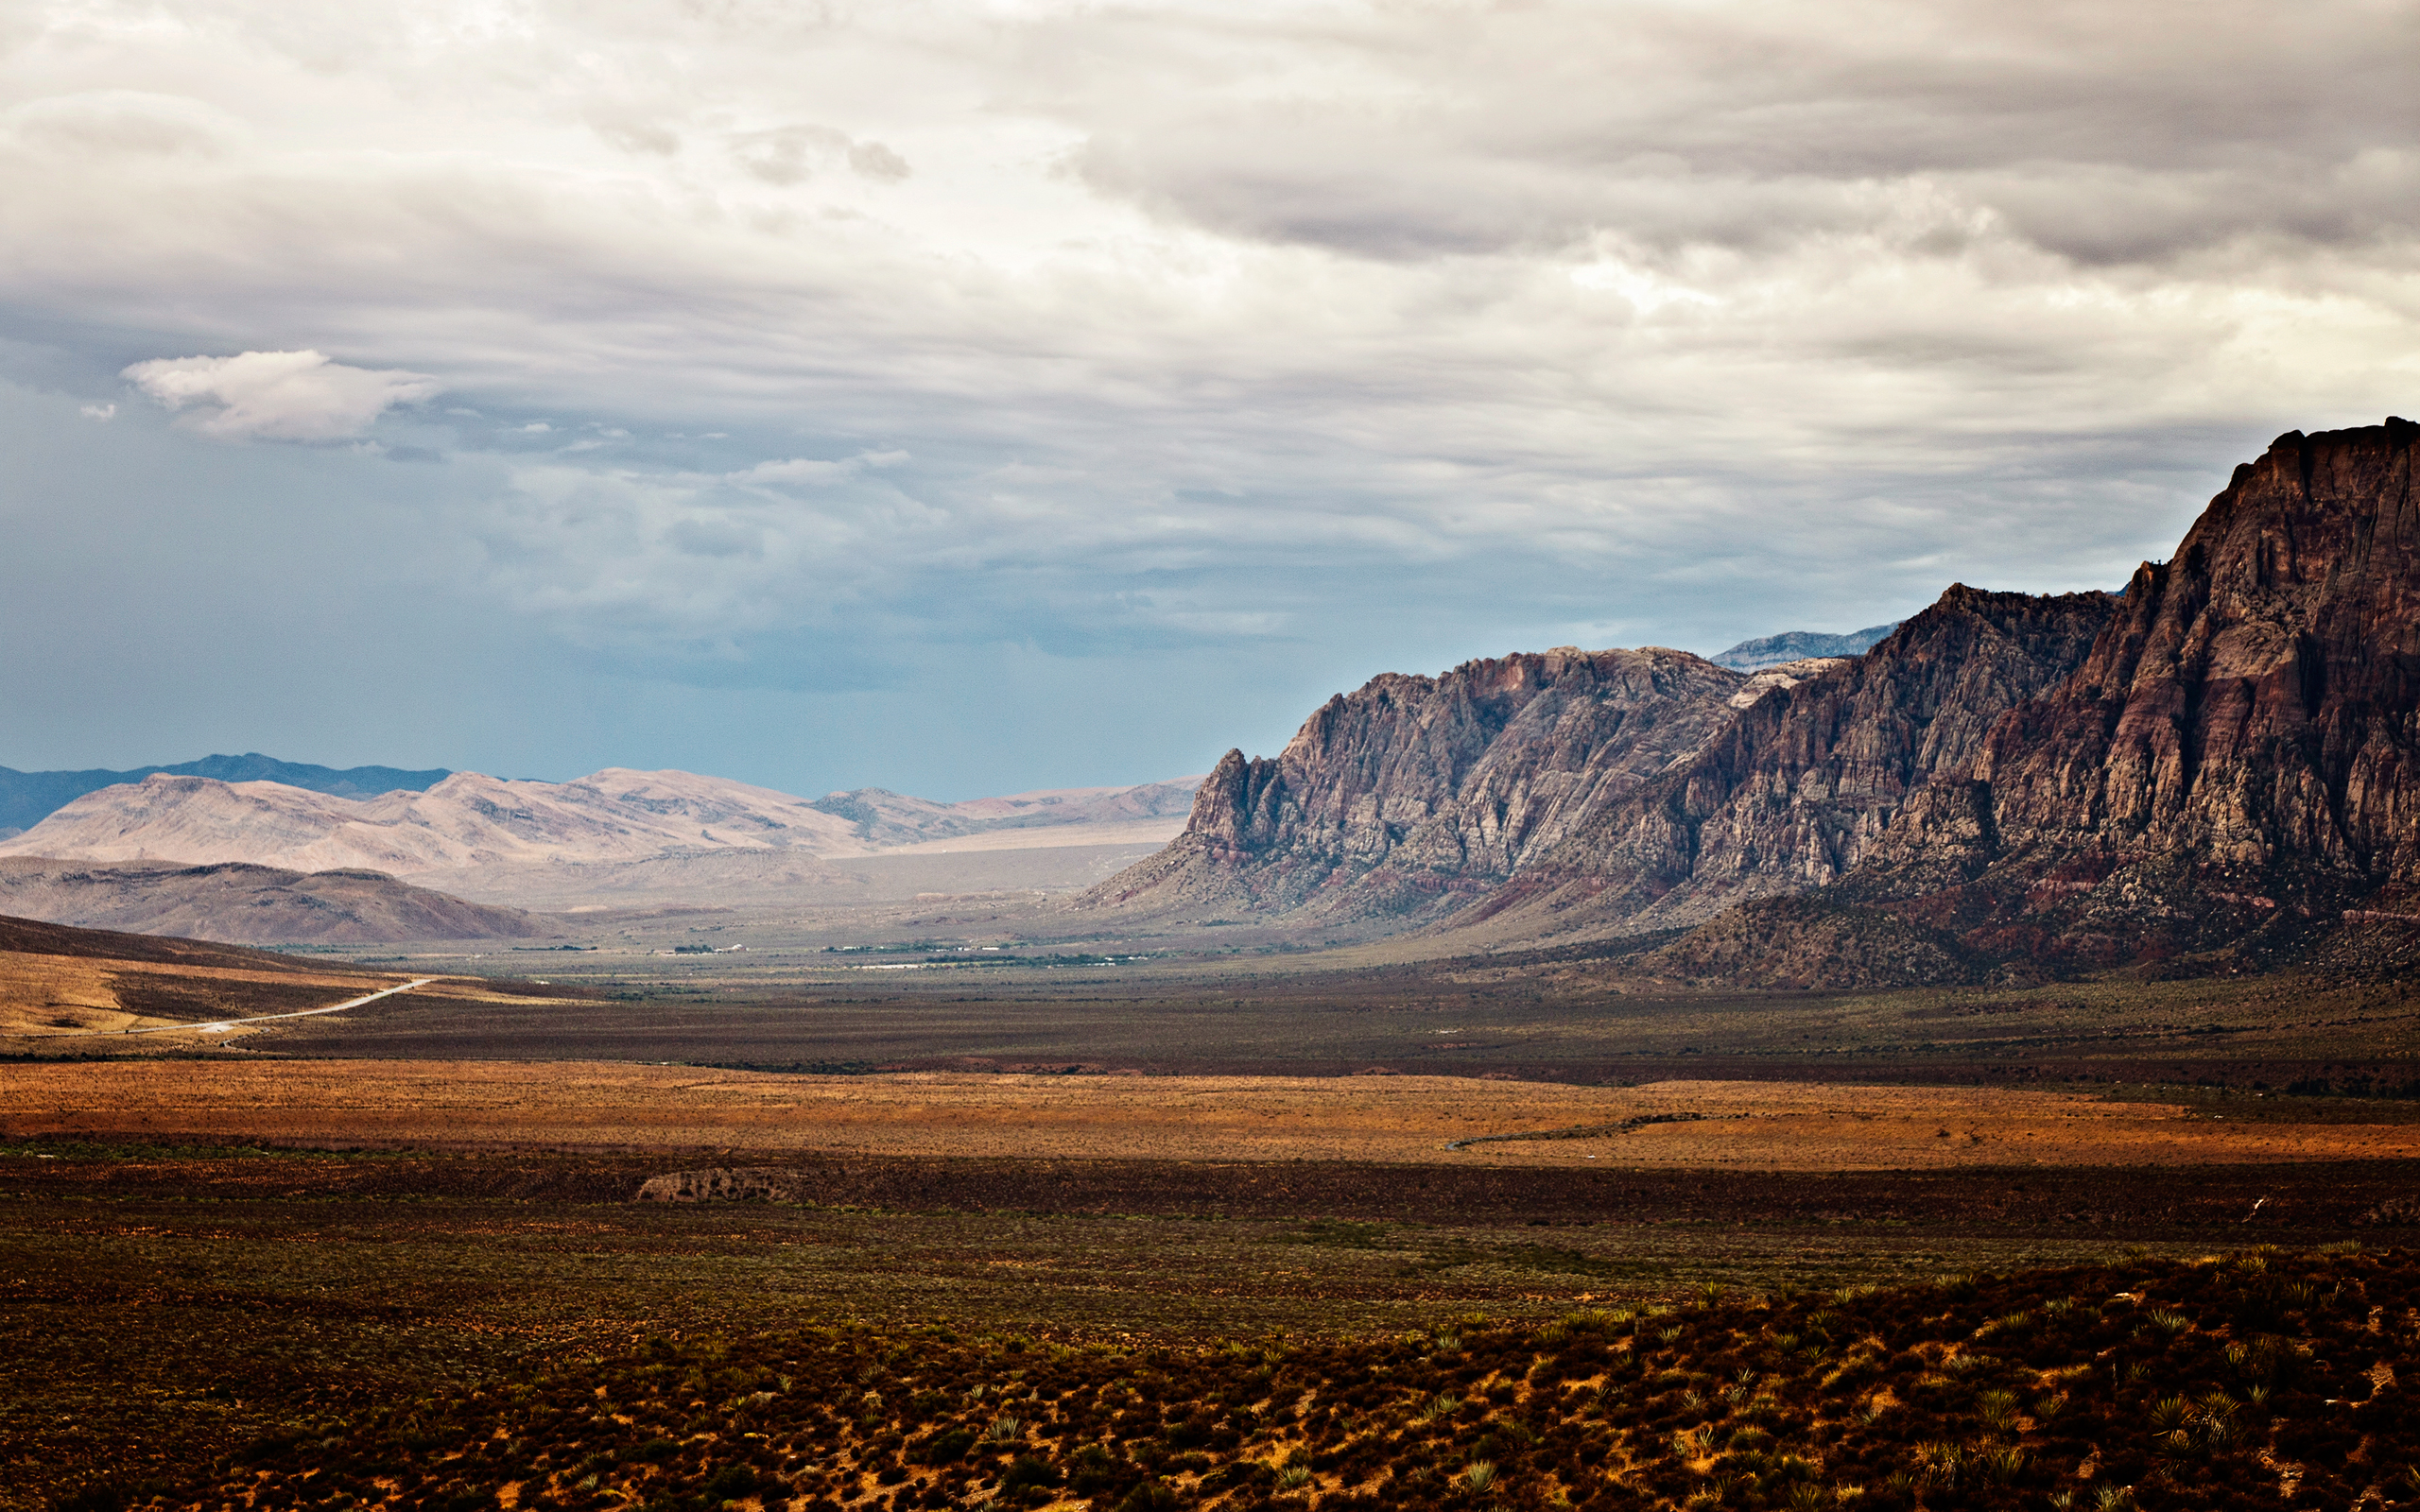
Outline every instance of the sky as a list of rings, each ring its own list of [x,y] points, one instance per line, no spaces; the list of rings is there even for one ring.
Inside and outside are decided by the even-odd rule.
[[[2374,422],[2420,404],[2420,3],[1737,3],[852,4],[12,0],[0,13],[0,765],[124,766],[225,751],[560,779],[609,765],[698,770],[806,794],[871,784],[943,799],[1200,773],[1230,746],[1273,753],[1317,703],[1373,676],[1562,644],[1720,647],[1784,629],[1846,630],[1914,613],[1953,581],[2033,593],[2112,587],[2172,545],[2231,470],[2282,432]]]

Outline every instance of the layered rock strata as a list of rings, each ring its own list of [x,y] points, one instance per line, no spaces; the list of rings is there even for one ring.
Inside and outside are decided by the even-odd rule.
[[[1974,757],[1998,716],[2067,678],[2091,649],[2116,601],[2099,592],[2046,597],[1956,586],[1862,657],[1753,703],[1685,765],[1655,780],[1534,857],[1523,875],[1467,920],[1519,914],[1542,934],[1613,927],[1642,930],[1699,923],[1735,902],[1824,886],[1855,869],[1911,794]]]
[[[2420,506],[2411,488],[2417,424],[2393,418],[2385,425],[2279,438],[2259,461],[2238,468],[2169,560],[2138,568],[2115,616],[2072,678],[1996,722],[1959,781],[1939,783],[1881,836],[1843,898],[1954,929],[1969,947],[1997,961],[2050,971],[2150,961],[2233,945],[2258,956],[2343,920],[2368,926],[2420,910]]]
[[[1685,762],[1736,715],[1730,702],[1751,680],[1683,651],[1652,648],[1591,652],[1571,648],[1468,662],[1437,679],[1387,674],[1317,710],[1278,757],[1252,759],[1231,750],[1199,788],[1185,832],[1165,850],[1079,899],[1083,907],[1310,909],[1329,917],[1448,913],[1675,764]],[[1787,685],[1788,675],[1766,674],[1772,687]]]

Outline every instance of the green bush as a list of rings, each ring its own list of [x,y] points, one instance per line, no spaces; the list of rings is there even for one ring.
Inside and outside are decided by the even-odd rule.
[[[916,1441],[908,1449],[908,1458],[915,1463],[925,1465],[941,1465],[954,1463],[963,1459],[978,1439],[973,1428],[960,1426],[928,1435]]]

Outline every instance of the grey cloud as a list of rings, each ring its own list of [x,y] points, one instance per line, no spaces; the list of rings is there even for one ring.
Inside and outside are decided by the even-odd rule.
[[[389,730],[455,730],[471,749],[361,750],[352,758],[574,771],[617,760],[732,769],[802,750],[775,785],[883,782],[1063,753],[1049,781],[1111,780],[1113,745],[1155,775],[1187,768],[1370,673],[1561,642],[1719,646],[1754,633],[1868,625],[1918,608],[1951,578],[2036,589],[2118,582],[2270,435],[2409,411],[2412,5],[2255,9],[1429,5],[1360,9],[590,7],[489,11],[450,28],[385,0],[337,12],[200,0],[170,43],[135,27],[74,69],[37,48],[0,53],[0,97],[36,103],[2,120],[0,429],[11,446],[0,628],[22,652],[11,709],[78,708],[55,687],[112,689],[117,729],[181,704],[134,635],[88,647],[44,613],[44,576],[109,581],[130,623],[248,625],[268,560],[356,580],[377,612],[306,594],[330,665],[427,662]],[[190,353],[344,357],[281,377],[174,366],[106,426],[77,418],[129,364]],[[270,719],[277,689],[233,632],[178,665]],[[97,108],[109,86],[164,77],[196,105]],[[973,752],[935,709],[998,722]],[[442,385],[453,411],[396,404],[401,386]],[[59,742],[97,713],[21,724]],[[208,151],[142,123],[186,120]],[[216,446],[233,435],[343,444]]]
[[[28,101],[0,114],[0,134],[23,149],[48,154],[216,158],[232,148],[244,134],[236,117],[191,97],[130,90],[98,90],[54,95]]]
[[[896,182],[910,176],[908,162],[879,141],[854,141],[848,133],[826,126],[804,124],[732,134],[728,141],[733,160],[754,179],[785,188],[804,181],[821,167],[840,163],[864,179]]]
[[[881,142],[867,141],[854,146],[849,150],[848,157],[851,167],[861,176],[871,179],[896,181],[908,178],[912,169],[907,160]]]
[[[1375,88],[1272,87],[1217,60],[1232,34],[1192,33],[1213,60],[1186,66],[1199,86],[1135,97],[1109,77],[1063,113],[1092,129],[1071,162],[1089,183],[1223,232],[1392,258],[1564,247],[1608,232],[1663,250],[1692,241],[1755,249],[1853,228],[1888,215],[1890,185],[1923,180],[2044,247],[2088,261],[2158,259],[2255,232],[2325,243],[2413,233],[2420,210],[2408,186],[2420,139],[2409,81],[2420,73],[2420,15],[2408,6],[2130,8],[2122,12],[1971,4],[1830,7],[1796,15],[1632,6],[1582,12],[1549,6],[1495,17],[1485,37],[1455,9],[1333,30],[1304,44],[1379,81]]]

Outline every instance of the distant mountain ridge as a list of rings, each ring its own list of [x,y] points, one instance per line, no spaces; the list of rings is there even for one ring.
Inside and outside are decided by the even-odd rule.
[[[151,765],[121,771],[102,769],[27,771],[0,767],[0,834],[28,829],[79,797],[112,786],[138,782],[154,774],[203,778],[224,782],[271,782],[304,790],[346,798],[368,797],[392,791],[424,791],[452,775],[448,769],[408,770],[374,765],[339,769],[305,763],[291,763],[254,752],[237,756],[218,754],[182,764]]]
[[[849,879],[836,868],[901,850],[1158,845],[1179,830],[1195,781],[1022,794],[940,804],[868,789],[816,801],[729,780],[680,772],[607,769],[566,783],[502,780],[457,772],[424,791],[394,790],[356,799],[266,781],[233,782],[163,773],[81,795],[24,833],[0,841],[0,857],[34,857],[93,868],[141,869],[159,888],[192,890],[186,868],[233,863],[300,874],[378,873],[475,901],[520,903],[542,896],[564,906],[624,897],[634,885],[655,892],[747,876],[750,887],[821,887]],[[435,904],[378,902],[379,918],[422,918]],[[302,939],[293,925],[262,923],[251,938]],[[300,884],[275,883],[278,908],[301,897]],[[504,921],[464,919],[488,935],[508,928]]]
[[[1894,631],[1904,621],[1895,621],[1850,632],[1837,634],[1804,631],[1790,631],[1746,641],[1707,658],[1711,662],[1736,671],[1754,672],[1794,662],[1817,658],[1843,658],[1859,656]]]
[[[858,838],[875,846],[900,846],[1012,830],[1121,823],[1180,817],[1187,814],[1202,778],[1198,775],[1132,786],[1046,790],[950,802],[927,800],[875,787],[834,792],[808,806],[855,825]]]

